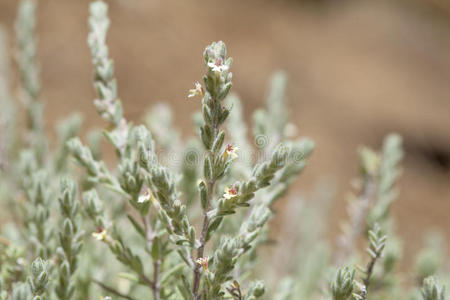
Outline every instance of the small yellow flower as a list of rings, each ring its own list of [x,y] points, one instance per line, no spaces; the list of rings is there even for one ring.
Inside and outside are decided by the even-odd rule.
[[[205,272],[208,268],[208,263],[209,259],[206,255],[206,257],[201,257],[196,260],[196,264],[197,263],[202,266],[202,267]]]
[[[144,192],[144,193],[139,196],[137,202],[140,203],[144,203],[150,201],[153,203],[154,203],[155,199],[150,189],[148,187]]]
[[[204,93],[203,87],[202,86],[199,82],[195,82],[195,88],[189,90],[188,98],[190,98],[194,97],[198,95],[202,97],[203,97]]]
[[[106,240],[107,236],[107,231],[103,228],[99,227],[97,231],[92,233],[92,235],[95,239],[99,241],[103,241]]]
[[[229,158],[234,159],[238,157],[237,152],[239,149],[239,147],[236,147],[230,144],[229,143],[226,147],[223,155],[225,156],[223,157],[231,157]]]
[[[225,194],[222,196],[226,199],[231,199],[237,196],[238,193],[235,187],[229,187],[231,188],[226,188],[225,190]]]

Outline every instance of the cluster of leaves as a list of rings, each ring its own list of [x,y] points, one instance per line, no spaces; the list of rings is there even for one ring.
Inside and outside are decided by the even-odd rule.
[[[93,105],[108,125],[103,134],[117,155],[116,166],[110,166],[101,157],[98,131],[91,131],[85,139],[78,137],[82,119],[76,114],[59,123],[57,144],[51,148],[44,131],[43,102],[40,95],[39,70],[36,60],[35,15],[36,3],[32,0],[21,0],[17,22],[17,63],[21,80],[21,93],[27,124],[23,134],[13,133],[15,105],[9,92],[4,44],[0,39],[0,104],[2,111],[11,112],[1,125],[1,142],[8,146],[0,148],[1,181],[0,198],[8,213],[1,217],[5,225],[0,236],[0,299],[96,299],[100,298],[209,300],[218,299],[252,300],[265,297],[269,299],[405,299],[406,294],[412,299],[445,300],[445,288],[433,277],[443,264],[435,241],[419,255],[414,283],[422,288],[409,291],[400,284],[396,266],[401,256],[399,244],[393,234],[393,222],[389,215],[390,206],[396,197],[395,183],[400,174],[399,163],[402,157],[401,138],[396,134],[386,137],[381,153],[367,148],[361,149],[361,177],[359,191],[350,201],[348,222],[345,226],[333,261],[317,219],[326,220],[326,203],[317,198],[316,207],[304,208],[290,228],[301,227],[298,235],[279,243],[281,248],[291,251],[290,255],[276,255],[274,259],[259,255],[260,246],[273,244],[268,228],[275,202],[285,196],[294,181],[303,170],[315,144],[307,138],[296,138],[296,127],[288,121],[287,102],[285,98],[286,76],[281,72],[275,74],[271,82],[266,108],[255,112],[253,122],[254,145],[250,144],[240,99],[229,92],[232,86],[231,59],[223,42],[212,43],[203,51],[205,74],[190,92],[188,98],[200,98],[199,111],[194,117],[199,136],[185,142],[172,126],[170,110],[162,104],[156,106],[148,115],[145,125],[135,125],[125,119],[106,41],[109,25],[108,6],[100,0],[90,4],[88,45],[91,51],[94,70],[94,87],[98,94]],[[361,237],[368,239],[368,263],[357,272],[353,266],[365,261],[358,254],[357,243]],[[181,164],[164,163],[162,154],[169,150],[183,158]],[[281,280],[275,270],[283,267],[276,259],[282,256],[291,258],[283,272],[290,274]],[[340,265],[346,265],[329,278],[329,289],[326,277]],[[302,203],[296,197],[286,205]],[[269,281],[267,288],[260,277]]]

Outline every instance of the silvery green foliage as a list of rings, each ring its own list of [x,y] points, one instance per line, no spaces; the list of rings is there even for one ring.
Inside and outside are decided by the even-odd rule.
[[[369,219],[369,224],[373,225],[375,223],[382,224],[388,216],[389,212],[389,208],[397,196],[398,192],[395,188],[395,183],[401,174],[401,170],[399,164],[403,156],[402,143],[402,138],[396,134],[391,134],[386,137],[383,143],[382,151],[380,155],[377,178],[377,182],[376,201],[373,208],[370,210]]]
[[[278,142],[282,140],[287,133],[286,127],[287,123],[287,111],[285,91],[286,87],[287,79],[286,73],[279,72],[274,75],[270,84],[269,93],[267,99],[267,110],[258,110],[254,115],[254,132],[256,145],[262,149],[268,149],[270,150],[275,147]]]
[[[359,268],[363,274],[362,283],[360,286],[360,290],[357,299],[367,299],[367,296],[370,284],[376,263],[380,258],[382,254],[385,247],[387,236],[383,234],[378,224],[375,224],[373,229],[370,229],[368,233],[369,247],[365,250],[369,255],[370,259],[366,267],[367,268]]]
[[[295,283],[292,278],[288,277],[282,279],[278,286],[278,288],[274,298],[278,300],[286,300],[293,299],[296,297],[295,292]]]
[[[333,300],[345,300],[352,299],[353,292],[355,283],[354,284],[355,271],[345,267],[340,269],[336,272],[335,279],[331,283],[330,287]]]
[[[33,299],[32,296],[29,284],[25,283],[17,283],[13,288],[12,290],[11,297],[12,300],[26,300]]]
[[[234,141],[239,146],[240,152],[245,154],[249,156],[252,152],[252,145],[248,141],[248,132],[247,126],[244,120],[244,113],[241,101],[239,97],[235,94],[232,93],[226,98],[225,102],[227,106],[232,107],[232,112],[229,117],[229,120],[226,124],[227,131],[230,136],[230,140]],[[250,157],[245,157],[245,159],[242,163],[233,165],[231,171],[234,172],[237,178],[244,178],[249,177],[252,164]]]
[[[104,162],[95,160],[91,151],[87,146],[83,146],[79,138],[75,137],[67,142],[68,149],[69,151],[80,165],[81,165],[87,170],[88,176],[86,179],[88,183],[93,184],[97,184],[99,183],[104,185],[108,188],[118,193],[126,195],[126,192],[122,188],[117,178],[113,176],[107,168]]]
[[[15,283],[20,282],[25,280],[26,272],[27,265],[24,259],[24,249],[18,247],[10,244],[7,240],[2,240],[0,246],[0,267],[1,291],[9,291]]]
[[[349,214],[349,221],[343,225],[344,232],[339,238],[340,250],[338,253],[338,260],[342,262],[344,257],[348,259],[354,250],[355,245],[358,239],[366,228],[372,228],[376,222],[383,228],[389,225],[389,208],[397,196],[397,192],[395,188],[395,183],[401,173],[399,163],[403,155],[402,144],[402,140],[400,136],[396,134],[391,134],[384,138],[382,151],[378,152],[367,147],[360,148],[361,170],[361,177],[359,181],[358,194],[352,197],[349,202],[348,212]]]
[[[108,48],[106,44],[106,37],[110,22],[107,15],[108,9],[107,5],[101,2],[94,2],[90,7],[90,13],[89,24],[90,32],[88,38],[88,43],[91,50],[92,60],[95,67],[95,84],[99,97],[94,103],[101,116],[115,125],[118,126],[122,119],[123,118],[122,113],[121,103],[118,99],[116,82],[114,78],[114,68],[113,61],[108,58]]]
[[[43,124],[42,115],[42,104],[39,100],[40,89],[39,74],[39,69],[36,60],[37,51],[35,33],[36,22],[35,18],[36,2],[32,0],[24,0],[20,2],[16,25],[15,23],[18,49],[17,61],[21,78],[23,91],[22,99],[27,110],[29,126],[33,131],[39,132],[42,128]]]
[[[44,157],[48,149],[47,140],[43,132],[44,125],[43,108],[43,104],[40,98],[40,94],[39,69],[37,61],[37,46],[35,34],[36,23],[35,18],[36,2],[33,0],[22,0],[18,8],[18,13],[15,27],[16,31],[17,49],[16,59],[19,71],[21,87],[20,92],[20,98],[25,108],[27,120],[27,126],[28,130],[24,137],[25,143],[29,146],[31,151],[33,151],[39,165],[44,164]]]
[[[113,124],[114,128],[111,132],[105,132],[108,139],[112,144],[120,155],[124,154],[127,139],[128,129],[127,123],[123,116],[122,104],[118,98],[116,81],[114,78],[114,66],[113,62],[108,55],[108,48],[106,44],[106,37],[110,22],[107,15],[108,7],[102,2],[93,2],[90,6],[90,11],[89,24],[90,32],[88,38],[88,43],[91,50],[92,57],[92,61],[94,65],[95,79],[94,85],[97,91],[98,97],[94,102],[97,110],[103,118]]]
[[[45,171],[36,169],[36,162],[32,153],[30,152],[22,152],[21,155],[22,173],[24,176],[22,179],[22,183],[26,199],[26,204],[23,206],[24,222],[29,238],[30,245],[37,256],[48,258],[51,250],[50,243],[52,237],[53,231],[51,226],[49,226],[50,218],[50,200],[48,174]]]
[[[82,117],[78,114],[75,113],[57,124],[57,128],[58,142],[59,147],[56,151],[55,156],[54,168],[56,172],[61,172],[66,171],[69,159],[68,159],[70,154],[67,142],[71,139],[77,136],[80,130],[82,121]]]
[[[285,93],[287,80],[287,76],[282,72],[278,72],[273,75],[270,84],[267,100],[267,108],[258,110],[254,113],[254,124],[253,128],[254,138],[254,143],[262,157],[268,157],[272,151],[278,147],[277,144],[282,142],[287,150],[286,165],[274,179],[268,190],[262,197],[261,201],[271,205],[278,199],[283,196],[297,176],[304,169],[308,157],[312,152],[315,146],[313,141],[303,137],[294,139],[297,130],[295,125],[288,122],[287,101]]]
[[[265,292],[265,287],[263,282],[261,281],[255,281],[257,282],[252,282],[249,284],[249,288],[247,293],[243,298],[243,299],[248,300],[254,300],[258,298],[263,296]]]
[[[199,155],[201,147],[201,144],[198,140],[192,139],[187,143],[182,156],[183,161],[182,168],[182,176],[180,182],[180,192],[184,195],[186,202],[187,208],[195,204],[199,196],[199,188],[197,185],[197,179],[199,176],[200,171],[199,166]],[[190,213],[198,214],[198,211],[190,210]]]
[[[16,27],[21,96],[29,122],[22,147],[17,141],[7,151],[12,158],[16,152],[20,158],[7,165],[10,176],[1,175],[0,198],[12,212],[0,237],[0,299],[123,299],[213,300],[225,299],[242,300],[269,299],[284,300],[333,298],[338,299],[400,299],[410,292],[399,283],[403,278],[395,269],[402,255],[399,239],[394,233],[389,211],[397,192],[395,184],[400,174],[399,163],[402,157],[401,138],[395,134],[387,136],[380,152],[363,146],[360,151],[361,166],[360,185],[349,212],[350,220],[346,227],[335,264],[330,262],[330,247],[324,237],[328,212],[319,196],[307,202],[293,194],[288,205],[287,239],[269,231],[270,219],[275,214],[274,204],[284,196],[305,166],[315,146],[310,139],[298,137],[295,125],[289,122],[287,91],[287,74],[276,72],[270,82],[266,106],[254,114],[252,131],[254,143],[248,142],[244,106],[237,95],[229,95],[232,84],[231,59],[223,42],[214,42],[206,47],[203,54],[205,74],[189,93],[190,103],[200,109],[193,120],[199,136],[183,139],[174,127],[169,106],[157,104],[146,117],[145,125],[135,125],[125,119],[118,93],[113,61],[109,56],[106,38],[110,23],[107,4],[95,0],[90,6],[88,46],[91,50],[96,96],[94,107],[109,124],[103,135],[118,155],[116,163],[102,160],[99,130],[91,131],[85,142],[79,135],[82,118],[76,113],[58,124],[56,146],[48,149],[43,129],[43,114],[36,57],[35,14],[36,2],[24,0],[20,4]],[[436,273],[443,263],[427,254],[419,257],[415,277],[421,284],[424,277]],[[422,293],[426,299],[444,299],[443,288],[433,280],[425,279]],[[367,261],[354,246],[362,237],[369,240],[367,267],[362,268],[362,278],[357,280],[353,266]],[[0,96],[10,99],[8,84],[0,46]],[[274,242],[289,250],[289,255],[282,251],[260,257],[260,248],[273,249]],[[337,265],[348,265],[338,270],[328,289],[324,273]],[[5,118],[5,126],[13,127],[11,118]],[[76,161],[82,170],[73,166],[72,161]],[[8,140],[21,140],[11,135]]]
[[[380,228],[378,224],[375,224],[374,228],[370,230],[369,230],[368,234],[369,238],[369,246],[366,250],[372,260],[376,260],[376,259],[380,258],[381,255],[385,247],[387,236],[382,233]]]
[[[389,296],[393,299],[400,299],[402,294],[399,284],[401,280],[397,275],[398,269],[397,271],[398,264],[402,256],[402,246],[401,242],[398,237],[394,235],[390,235],[386,241],[386,245],[384,249],[383,248],[382,258],[379,264],[379,267],[375,269],[371,277],[371,283],[373,287],[382,287],[382,291],[377,293],[378,299],[382,299]]]
[[[78,262],[78,255],[81,249],[84,232],[80,228],[80,221],[78,217],[79,206],[77,196],[77,184],[73,181],[69,179],[63,179],[61,182],[59,201],[60,210],[63,220],[62,225],[62,229],[59,234],[59,246],[56,251],[59,260],[58,273],[58,283],[55,289],[55,291],[59,298],[64,299],[72,299],[75,292],[74,280],[71,280],[77,268]]]
[[[180,137],[180,133],[174,128],[172,112],[170,108],[167,104],[163,103],[155,104],[145,117],[145,122],[147,126],[152,133],[154,139],[157,144],[162,150],[167,151],[172,155],[177,155],[176,151],[182,147]]]
[[[201,200],[201,205],[204,212],[202,226],[194,269],[193,290],[192,289],[194,300],[201,299],[202,295],[200,291],[201,277],[201,267],[208,271],[208,258],[204,258],[204,250],[211,231],[218,227],[220,221],[212,221],[215,216],[210,214],[212,210],[212,204],[216,182],[224,176],[233,160],[232,153],[233,149],[222,149],[226,133],[220,129],[231,111],[222,104],[231,87],[232,74],[230,70],[232,59],[227,57],[226,46],[221,42],[216,42],[207,47],[204,52],[204,61],[207,71],[203,78],[205,89],[196,83],[197,92],[203,97],[202,107],[203,124],[200,128],[200,137],[207,152],[204,161],[203,173],[204,179],[199,185],[199,189]],[[225,237],[221,242],[219,248],[214,255],[214,266],[213,271],[207,274],[206,284],[208,288],[204,296],[217,297],[222,294],[221,285],[225,280],[227,275],[234,267],[237,251],[234,240]],[[231,199],[236,195],[234,191]]]
[[[28,281],[30,286],[31,292],[34,297],[33,299],[36,300],[45,299],[44,295],[47,289],[49,281],[49,277],[48,262],[43,260],[39,257],[31,263],[31,275]]]
[[[235,261],[243,254],[249,250],[258,233],[268,220],[270,213],[266,207],[260,206],[253,208],[249,218],[235,238],[228,237],[223,239],[213,257],[221,257],[208,270],[207,259],[203,255],[206,243],[220,226],[224,215],[233,214],[238,207],[247,207],[257,191],[268,186],[278,171],[285,167],[290,153],[288,147],[279,145],[267,162],[262,161],[255,166],[248,179],[229,186],[227,192],[221,196],[215,189],[216,183],[226,175],[235,157],[236,148],[231,145],[224,146],[225,132],[220,128],[230,114],[230,110],[222,103],[231,87],[231,59],[226,57],[226,47],[221,41],[208,46],[204,53],[204,60],[207,72],[203,79],[204,88],[198,83],[192,95],[202,95],[202,109],[203,123],[200,127],[200,137],[207,152],[205,157],[203,170],[204,180],[200,182],[198,192],[204,212],[202,228],[199,237],[190,223],[186,207],[179,199],[180,195],[177,189],[177,181],[171,170],[159,163],[152,136],[144,126],[130,127],[121,127],[128,141],[118,153],[121,159],[118,169],[118,177],[114,176],[101,161],[96,161],[87,147],[83,146],[79,140],[74,139],[69,142],[69,148],[76,160],[87,169],[90,182],[102,185],[126,196],[130,203],[142,216],[143,224],[130,215],[128,217],[133,226],[147,241],[154,263],[153,280],[146,276],[140,257],[127,247],[118,232],[114,230],[109,234],[97,193],[92,191],[85,194],[88,215],[93,219],[100,231],[95,236],[107,243],[118,259],[137,273],[140,282],[149,286],[157,299],[163,293],[170,295],[170,289],[161,290],[156,273],[162,265],[162,254],[168,250],[168,244],[162,242],[167,239],[177,248],[177,252],[189,269],[193,269],[192,293],[194,298],[207,297],[219,297],[225,293],[223,285],[229,278],[229,274],[235,264],[227,265],[219,261]],[[96,75],[103,78],[101,91],[112,80],[113,72],[108,73],[108,81],[101,73],[101,64],[112,66],[112,61],[107,58],[107,48],[104,43],[109,22],[106,16],[106,5],[96,1],[91,7],[90,27],[91,31],[89,42],[92,52]],[[179,292],[189,297],[189,283],[178,288]],[[154,207],[157,219],[150,220],[148,216],[150,207]],[[291,175],[281,175],[280,182],[286,182]],[[118,149],[116,140],[109,135],[109,141]],[[106,109],[100,109],[96,100],[97,108],[104,117]],[[208,272],[203,281],[201,267]],[[196,259],[190,252],[197,248]],[[217,208],[212,206],[217,195]],[[109,112],[115,108],[120,106],[109,106]],[[167,147],[166,143],[162,140],[162,147]],[[262,294],[256,291],[252,297]],[[115,102],[120,103],[114,93]],[[202,284],[204,293],[199,291]],[[164,228],[166,233],[159,231]]]
[[[426,278],[435,275],[439,270],[443,263],[444,252],[443,237],[437,232],[431,231],[427,233],[425,240],[425,247],[418,253],[415,264],[415,273],[417,274],[417,278],[418,282],[422,282]]]
[[[446,298],[445,291],[445,287],[440,284],[434,277],[429,277],[425,278],[421,292],[424,300],[445,300]]]
[[[399,175],[399,162],[402,158],[401,139],[397,134],[391,134],[384,139],[383,148],[380,153],[367,147],[360,148],[361,166],[361,177],[359,194],[351,199],[349,211],[350,221],[344,228],[344,233],[340,238],[341,247],[337,257],[338,261],[342,261],[345,256],[347,260],[354,251],[354,246],[358,239],[364,235],[364,229],[368,227],[367,236],[369,243],[367,251],[370,257],[366,267],[360,269],[363,274],[361,283],[356,284],[359,290],[356,295],[356,299],[367,299],[368,295],[382,299],[385,292],[389,291],[389,297],[395,298],[397,293],[396,288],[392,286],[398,283],[391,272],[398,260],[399,250],[391,247],[387,256],[382,263],[383,268],[376,270],[376,262],[382,259],[382,253],[386,244],[386,237],[382,232],[386,230],[392,230],[391,221],[389,217],[389,206],[396,197],[395,182]],[[375,285],[384,287],[382,289],[370,291],[371,281]]]
[[[293,195],[285,205],[286,213],[283,214],[283,223],[282,227],[286,229],[286,234],[278,238],[283,240],[284,247],[275,252],[275,260],[274,264],[276,268],[272,268],[268,278],[265,278],[269,289],[271,288],[270,284],[277,283],[281,274],[287,282],[294,282],[289,289],[290,295],[277,298],[273,299],[315,299],[323,296],[323,292],[324,280],[330,268],[330,259],[331,253],[329,244],[325,237],[328,225],[326,221],[334,194],[330,187],[330,183],[327,179],[318,183],[314,189],[314,195],[305,199]],[[287,289],[280,285],[278,289]],[[318,223],[317,220],[323,220]],[[286,236],[289,238],[282,238]]]
[[[220,217],[229,214],[233,214],[236,208],[249,206],[249,202],[255,195],[258,190],[268,186],[274,177],[276,172],[283,168],[287,159],[288,149],[283,146],[279,146],[275,151],[269,161],[257,165],[253,170],[251,179],[236,184],[232,186],[236,191],[236,195],[233,197],[223,197],[219,200],[219,204],[216,210],[211,212],[212,217]]]

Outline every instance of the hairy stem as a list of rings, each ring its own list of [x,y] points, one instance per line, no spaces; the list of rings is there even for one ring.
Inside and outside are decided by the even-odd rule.
[[[215,184],[215,180],[211,180],[213,181],[208,182],[207,205],[204,211],[203,222],[201,234],[200,239],[200,246],[197,252],[197,259],[204,257],[204,250],[206,243],[206,237],[208,230],[209,224],[209,220],[208,213],[211,207],[211,201]],[[201,266],[194,261],[194,278],[193,289],[195,300],[199,299],[198,291],[199,287],[201,272],[200,274]]]
[[[211,209],[211,203],[214,192],[216,182],[216,178],[212,177],[207,183],[207,201],[203,216],[203,221],[201,233],[200,238],[200,245],[197,251],[197,259],[204,257],[204,251],[206,244],[206,239],[208,231],[209,225],[209,219],[208,214]],[[200,296],[198,293],[200,283],[201,271],[201,266],[194,260],[194,273],[193,292],[195,300],[199,300]],[[214,152],[210,150],[209,155],[211,162],[215,162],[215,156]],[[214,129],[214,140],[217,136],[218,132],[218,126],[219,125],[215,124]]]
[[[350,226],[351,232],[347,236],[343,236],[341,242],[341,248],[337,256],[337,262],[341,263],[347,258],[348,258],[354,249],[355,244],[365,226],[364,225],[370,206],[375,196],[377,184],[374,177],[369,175],[365,176],[363,185],[362,189],[356,201],[357,206],[350,210]]]
[[[157,259],[159,260],[154,261],[153,265],[154,267],[153,286],[154,284],[153,291],[153,292],[155,300],[159,300],[160,298],[160,291],[159,274],[161,262],[161,259]]]
[[[378,252],[377,255],[373,258],[370,261],[367,266],[365,278],[363,280],[364,288],[361,294],[363,300],[366,300],[367,298],[367,294],[370,282],[370,279],[372,275],[374,267],[376,262],[380,256],[380,255]]]
[[[153,277],[153,281],[149,283],[151,290],[152,288],[154,298],[155,300],[159,300],[160,298],[160,290],[159,275],[161,263],[161,259],[159,257],[156,261],[155,259],[153,263],[154,270]],[[148,215],[144,217],[143,218],[144,225],[146,236],[147,242],[149,245],[150,249],[151,249],[155,235],[151,228],[150,220],[149,219]]]

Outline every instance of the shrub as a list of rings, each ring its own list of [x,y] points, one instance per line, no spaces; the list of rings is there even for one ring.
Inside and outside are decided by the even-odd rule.
[[[365,147],[360,150],[361,168],[358,187],[349,204],[349,220],[344,225],[335,253],[331,253],[318,221],[326,218],[326,205],[322,195],[315,204],[310,202],[294,222],[301,232],[290,241],[280,241],[282,247],[291,247],[291,265],[285,277],[276,279],[266,288],[261,278],[272,277],[271,257],[259,255],[258,249],[272,241],[268,228],[274,212],[273,204],[283,197],[305,167],[315,145],[309,138],[292,138],[292,124],[288,123],[288,111],[285,97],[286,75],[280,71],[273,76],[266,108],[255,111],[253,121],[254,146],[247,139],[248,134],[239,98],[229,92],[232,86],[232,61],[223,42],[215,42],[205,48],[203,55],[206,70],[201,83],[197,82],[187,95],[200,111],[194,118],[198,136],[185,141],[172,126],[170,110],[163,104],[158,105],[148,114],[146,125],[134,125],[124,117],[114,73],[114,65],[109,56],[105,38],[110,24],[106,3],[97,0],[90,5],[88,42],[94,68],[94,85],[97,95],[93,105],[108,124],[103,134],[118,156],[116,166],[103,160],[97,132],[88,133],[87,144],[78,137],[82,118],[78,115],[70,116],[59,124],[56,146],[51,147],[43,127],[44,119],[36,58],[35,1],[24,0],[20,3],[16,26],[17,42],[17,62],[21,83],[21,97],[27,121],[22,131],[14,131],[17,114],[8,87],[7,76],[0,76],[1,107],[3,112],[1,161],[2,167],[0,194],[5,223],[0,241],[0,299],[97,299],[101,296],[130,299],[294,299],[419,299],[445,299],[445,289],[434,277],[441,267],[438,248],[434,246],[422,252],[417,263],[415,281],[406,283],[396,267],[402,255],[399,240],[395,235],[389,210],[397,195],[396,182],[401,173],[399,165],[402,157],[401,137],[396,134],[387,135],[380,152]],[[361,257],[357,244],[361,237],[367,239],[367,255]],[[168,150],[182,158],[180,163],[164,163]],[[1,60],[0,70],[6,74],[6,60]],[[367,267],[356,267],[365,261]]]

